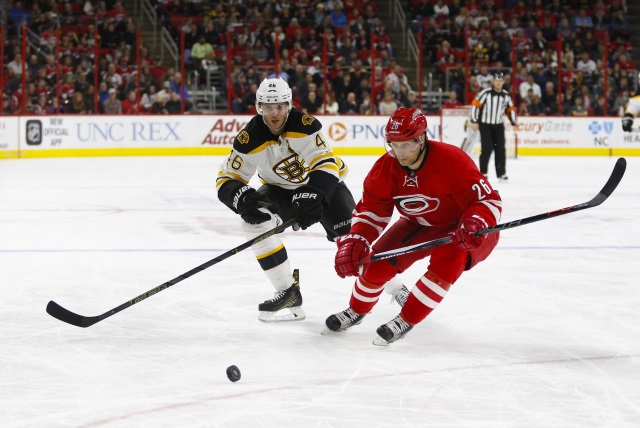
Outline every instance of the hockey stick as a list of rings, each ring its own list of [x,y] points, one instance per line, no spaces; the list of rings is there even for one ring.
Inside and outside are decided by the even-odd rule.
[[[175,278],[144,293],[125,303],[110,310],[99,316],[84,316],[71,312],[53,301],[49,302],[46,308],[47,313],[61,321],[80,327],[86,328],[152,296],[190,277],[195,274],[212,266],[263,240],[283,231],[290,226],[295,223],[296,219],[291,219],[276,227],[202,264]]]
[[[481,229],[474,234],[479,235],[483,235],[524,225],[562,215],[576,212],[582,210],[595,207],[601,204],[611,195],[618,185],[624,175],[626,168],[626,159],[620,157],[616,163],[610,177],[600,192],[588,202],[533,216]],[[363,264],[394,257],[446,244],[453,242],[452,236],[450,235],[445,237],[426,242],[392,250],[368,256],[360,261]]]

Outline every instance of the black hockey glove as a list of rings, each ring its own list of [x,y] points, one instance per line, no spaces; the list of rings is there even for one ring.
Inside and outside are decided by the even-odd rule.
[[[234,197],[233,204],[237,211],[244,221],[250,224],[258,224],[270,220],[271,216],[267,213],[258,210],[258,208],[268,206],[270,201],[262,194],[258,192],[250,186],[247,185],[240,188]]]
[[[316,189],[309,186],[301,186],[295,190],[292,198],[293,214],[297,221],[300,227],[304,230],[322,219],[323,213],[322,201],[323,195]]]
[[[633,121],[633,117],[631,114],[627,113],[622,119],[622,128],[624,132],[632,132],[633,125],[634,119]]]

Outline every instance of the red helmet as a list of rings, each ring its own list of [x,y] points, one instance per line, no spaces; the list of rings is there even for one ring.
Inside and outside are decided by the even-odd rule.
[[[427,120],[423,113],[417,108],[398,108],[390,118],[385,128],[386,141],[393,142],[407,141],[413,139],[417,139],[427,130]]]

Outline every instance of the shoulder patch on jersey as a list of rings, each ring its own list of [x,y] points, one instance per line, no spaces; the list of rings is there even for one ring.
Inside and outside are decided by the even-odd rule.
[[[243,130],[237,135],[237,139],[240,144],[248,144],[250,139],[249,133],[245,130]]]
[[[293,108],[290,113],[285,128],[284,132],[290,132],[308,135],[318,132],[322,128],[322,124],[316,118],[297,109]]]
[[[240,131],[236,136],[233,143],[233,149],[241,153],[246,154],[257,149],[268,141],[274,138],[262,120],[262,116],[257,115],[252,118],[242,131]]]
[[[315,119],[315,118],[307,114],[304,114],[302,117],[302,124],[306,126],[311,125]]]

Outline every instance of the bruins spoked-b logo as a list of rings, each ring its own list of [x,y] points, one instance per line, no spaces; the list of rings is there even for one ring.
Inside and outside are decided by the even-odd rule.
[[[283,160],[274,166],[273,170],[277,175],[286,180],[293,183],[303,183],[307,176],[307,169],[304,165],[304,161],[300,162],[296,153]]]
[[[40,145],[42,142],[42,124],[40,120],[28,120],[26,123],[26,141],[27,145]]]
[[[248,144],[250,139],[248,132],[245,130],[243,130],[237,135],[237,139],[240,144]]]

